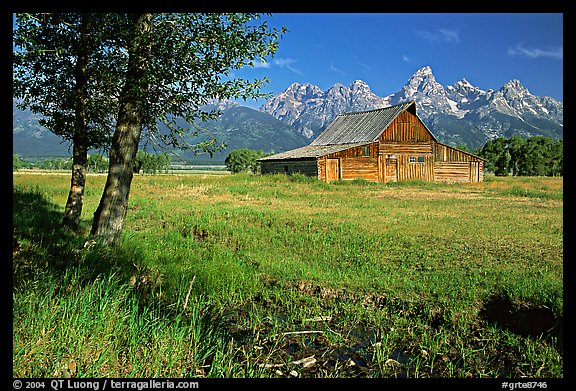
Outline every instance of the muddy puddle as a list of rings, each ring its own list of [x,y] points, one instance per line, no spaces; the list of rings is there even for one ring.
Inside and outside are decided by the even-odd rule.
[[[266,316],[256,325],[251,325],[249,329],[238,326],[249,317],[249,309],[229,312],[224,321],[226,331],[248,354],[249,360],[260,368],[264,377],[388,377],[392,378],[419,377],[518,377],[524,354],[519,347],[510,347],[486,326],[493,325],[527,338],[543,339],[555,344],[562,360],[562,334],[563,320],[544,307],[514,305],[509,299],[499,296],[490,297],[479,311],[478,320],[464,335],[449,322],[444,311],[423,311],[420,305],[409,305],[393,298],[372,296],[368,297],[353,297],[353,301],[365,304],[372,310],[379,310],[384,307],[401,317],[413,320],[408,323],[421,328],[419,333],[412,334],[396,330],[393,344],[382,345],[382,326],[368,327],[348,327],[332,317],[317,317],[313,319],[289,321],[279,307],[267,308],[273,315]],[[312,286],[306,283],[300,283],[290,287],[303,294],[317,296],[326,302],[333,300],[349,300],[354,294]],[[421,338],[426,335],[442,335],[445,341],[438,351],[425,351]],[[484,368],[487,362],[491,363],[491,368]],[[463,343],[466,351],[458,350]]]

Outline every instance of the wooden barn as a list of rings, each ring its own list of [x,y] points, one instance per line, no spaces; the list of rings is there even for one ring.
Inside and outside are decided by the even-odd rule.
[[[327,181],[346,180],[361,178],[369,181],[386,182],[410,179],[415,179],[438,182],[483,182],[485,159],[439,142],[417,115],[415,101],[389,107],[368,111],[339,114],[320,135],[308,146],[272,155],[260,159],[262,173],[300,173]]]

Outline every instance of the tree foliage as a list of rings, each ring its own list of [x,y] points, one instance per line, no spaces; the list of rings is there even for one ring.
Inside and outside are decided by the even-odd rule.
[[[168,173],[171,165],[171,160],[169,155],[164,152],[155,154],[151,154],[145,151],[141,150],[137,152],[134,168],[135,173],[153,174],[160,173]]]
[[[248,172],[257,173],[260,169],[260,163],[256,160],[263,157],[267,154],[260,150],[253,150],[245,148],[241,148],[231,152],[225,160],[225,163],[229,171],[233,173]]]
[[[212,100],[237,99],[254,99],[268,96],[260,91],[267,78],[249,80],[233,76],[233,71],[248,66],[253,66],[255,60],[264,61],[265,57],[273,55],[277,49],[279,36],[285,31],[268,27],[266,21],[260,21],[262,15],[253,13],[231,14],[194,14],[154,14],[149,62],[144,83],[146,87],[146,104],[143,111],[144,137],[158,144],[212,154],[221,147],[215,138],[209,138],[194,145],[189,145],[183,136],[203,136],[203,130],[194,126],[196,120],[205,121],[216,118],[221,114],[217,109],[207,110],[202,108]],[[164,124],[169,132],[161,132],[160,123]],[[182,127],[180,119],[184,119],[187,125]]]
[[[88,156],[87,163],[87,168],[88,172],[99,173],[103,173],[107,171],[109,163],[109,159],[104,156],[99,154],[93,154]]]
[[[70,190],[64,212],[63,225],[77,231],[79,226],[86,180],[88,149],[93,148],[104,148],[109,144],[118,107],[118,93],[123,81],[119,78],[127,58],[121,50],[117,50],[121,45],[129,18],[122,14],[37,13],[33,14],[17,14],[13,38],[14,49],[13,60],[14,97],[18,99],[17,106],[22,109],[28,107],[33,113],[42,114],[39,123],[57,135],[72,142],[72,153]]]
[[[482,148],[477,151],[478,155],[487,159],[486,169],[493,172],[498,176],[505,176],[509,175],[518,176],[563,176],[563,140],[554,140],[550,138],[541,136],[534,136],[526,139],[516,135],[509,138],[498,138],[488,141]]]
[[[186,124],[193,124],[196,119],[204,120],[216,118],[219,114],[218,110],[206,111],[200,108],[213,99],[251,99],[268,96],[259,91],[266,82],[266,78],[251,80],[234,77],[234,71],[274,55],[285,29],[270,28],[260,14],[113,14],[40,13],[16,15],[16,27],[13,34],[14,52],[13,61],[14,95],[20,106],[42,115],[41,124],[59,136],[72,141],[74,146],[71,188],[64,219],[71,227],[78,226],[84,188],[88,149],[109,146],[109,174],[100,204],[94,216],[92,235],[101,238],[108,237],[105,243],[116,243],[123,226],[137,149],[142,134],[153,143],[211,153],[220,148],[214,137],[189,146],[183,136],[187,134],[198,136],[201,131],[191,125],[179,126],[177,120],[183,118]],[[161,123],[166,125],[168,131],[161,131]]]
[[[14,154],[13,152],[13,171],[24,168],[27,168],[31,165],[25,161],[19,154]]]
[[[41,115],[39,124],[66,140],[72,141],[77,131],[76,112],[79,96],[77,80],[79,57],[83,50],[87,56],[84,70],[86,79],[86,112],[88,131],[86,135],[88,148],[100,148],[109,145],[118,108],[117,103],[121,80],[118,76],[127,61],[125,52],[111,45],[112,41],[122,41],[122,26],[127,24],[121,14],[38,13],[34,14],[15,14],[15,27],[13,35],[13,95],[17,100],[17,106],[22,109],[29,108],[31,112]],[[81,32],[83,20],[88,21],[85,41],[81,41]]]
[[[206,111],[201,108],[213,99],[250,99],[268,96],[259,91],[266,79],[247,80],[232,76],[232,72],[245,66],[253,65],[255,60],[264,61],[265,56],[272,56],[276,51],[278,38],[285,31],[268,27],[259,14],[143,14],[129,15],[129,31],[127,45],[128,61],[126,71],[122,74],[124,85],[119,98],[119,112],[110,152],[110,168],[103,194],[94,216],[91,235],[96,240],[105,245],[113,245],[118,243],[124,224],[137,150],[142,132],[152,140],[178,148],[189,147],[182,136],[191,130],[178,125],[177,118],[183,118],[189,125],[196,119],[207,120],[219,116],[218,110]],[[216,143],[213,139],[192,146],[194,152],[201,150],[212,154]],[[163,123],[169,128],[167,132],[160,132],[159,123]]]

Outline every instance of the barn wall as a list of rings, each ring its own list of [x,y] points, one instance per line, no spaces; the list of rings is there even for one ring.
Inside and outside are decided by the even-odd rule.
[[[482,182],[484,178],[484,161],[481,159],[471,154],[443,144],[435,143],[434,148],[435,163],[434,164],[434,174],[436,182]]]
[[[341,158],[340,160],[342,180],[350,180],[358,178],[376,182],[378,181],[378,169],[377,158],[357,157],[359,158]]]
[[[326,159],[339,159],[340,179],[347,180],[362,178],[368,181],[378,181],[378,143],[373,143],[368,145],[370,156],[363,156],[362,151],[362,147],[354,147],[341,151],[326,155],[318,160],[318,165],[319,179],[326,180]]]
[[[482,160],[470,154],[440,143],[434,143],[435,161],[440,162],[459,162],[478,161],[482,161]]]
[[[398,154],[411,154],[415,155],[418,154],[422,155],[423,154],[432,155],[432,146],[431,142],[392,142],[386,141],[388,142],[381,142],[379,148],[379,154],[391,155]]]
[[[349,158],[362,157],[362,146],[354,147],[346,149],[345,150],[329,154],[324,157],[329,158]],[[378,143],[371,143],[373,144],[368,144],[370,156],[368,157],[376,157],[378,153]]]
[[[318,179],[325,181],[326,181],[326,157],[319,157],[317,161]]]
[[[411,163],[410,158],[411,154],[402,154],[398,156],[398,180],[416,179],[430,181],[434,181],[434,172],[433,159],[431,155],[424,155],[424,163],[417,163],[419,162]]]
[[[261,161],[261,174],[281,174],[285,173],[288,174],[301,173],[308,176],[318,177],[318,165],[315,159],[310,159],[306,160],[295,160],[273,161]]]
[[[470,182],[470,166],[469,162],[434,162],[434,176],[436,182],[446,182],[450,183],[455,182]]]
[[[400,142],[426,142],[431,141],[434,139],[419,118],[405,110],[397,116],[383,133],[380,137],[380,143],[386,143],[387,141]]]

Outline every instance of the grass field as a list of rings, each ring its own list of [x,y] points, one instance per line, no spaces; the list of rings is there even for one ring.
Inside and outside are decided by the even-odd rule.
[[[359,181],[329,184],[304,177],[204,174],[141,175],[134,178],[121,246],[115,248],[83,247],[106,177],[88,176],[83,213],[84,234],[78,236],[59,228],[71,178],[66,174],[13,173],[13,371],[15,377],[339,377],[465,378],[500,377],[563,378],[563,178],[487,176],[484,183],[440,184],[412,181],[381,185]]]

